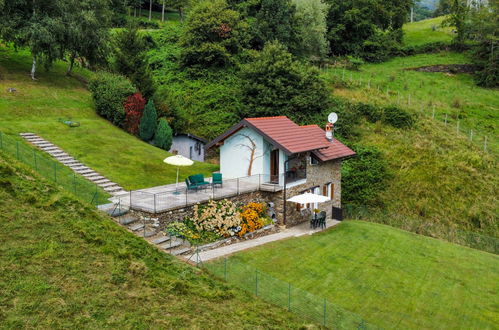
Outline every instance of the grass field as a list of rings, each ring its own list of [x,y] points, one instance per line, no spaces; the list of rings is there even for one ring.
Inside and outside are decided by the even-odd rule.
[[[315,235],[275,242],[237,254],[228,259],[246,263],[281,280],[290,282],[293,286],[323,297],[348,310],[358,314],[369,322],[384,328],[407,329],[490,329],[497,327],[499,320],[498,304],[499,278],[499,257],[494,255],[395,229],[387,226],[359,221],[347,221],[332,229]]]
[[[406,46],[417,46],[429,43],[436,42],[449,42],[453,39],[452,28],[448,27],[441,27],[442,22],[445,18],[443,16],[405,24],[404,23],[403,30],[404,34],[403,43]]]
[[[268,305],[241,291],[224,284],[198,269],[187,265],[153,247],[144,240],[130,233],[89,205],[78,202],[68,193],[53,186],[0,150],[0,259],[0,323],[2,328],[10,329],[29,328],[71,328],[92,329],[115,328],[123,329],[168,328],[256,328],[265,329],[299,328],[308,325],[284,310]]]
[[[334,87],[334,94],[349,99],[359,102],[365,102],[383,105],[398,105],[415,113],[422,113],[427,116],[432,116],[434,110],[436,119],[443,124],[446,114],[448,125],[457,130],[457,124],[459,120],[459,130],[468,137],[472,129],[474,132],[474,139],[477,144],[483,147],[483,143],[486,136],[489,149],[499,152],[499,128],[497,124],[499,120],[499,91],[476,86],[471,75],[465,74],[434,73],[413,71],[408,69],[425,66],[469,63],[469,59],[463,54],[447,52],[443,52],[435,54],[423,54],[405,57],[398,57],[383,63],[362,65],[359,71],[344,71],[340,68],[331,69],[324,74],[331,82],[341,80],[345,82],[348,87]]]
[[[171,154],[152,146],[126,133],[95,114],[90,94],[82,83],[77,79],[65,76],[65,63],[59,62],[47,73],[40,67],[37,81],[32,81],[28,75],[30,68],[30,57],[27,51],[16,52],[9,48],[0,45],[0,131],[13,135],[23,132],[36,133],[62,148],[76,158],[126,189],[136,189],[175,182],[176,169],[163,163],[162,160]],[[217,167],[209,164],[196,162],[192,167],[181,170],[181,177],[197,173],[211,174]],[[71,128],[57,121],[60,118],[70,118],[81,123],[81,127]],[[89,72],[77,69],[77,74],[88,78]],[[17,89],[16,93],[7,93],[9,86]]]

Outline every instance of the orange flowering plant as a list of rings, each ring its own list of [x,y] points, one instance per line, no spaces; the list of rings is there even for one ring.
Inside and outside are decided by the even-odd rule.
[[[265,224],[266,209],[263,203],[251,202],[242,208],[240,215],[242,220],[240,225],[241,229],[237,234],[240,237],[244,236],[247,233],[252,232],[258,229],[263,227]]]

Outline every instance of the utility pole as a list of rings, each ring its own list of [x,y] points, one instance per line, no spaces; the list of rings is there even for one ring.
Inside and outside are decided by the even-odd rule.
[[[410,18],[410,19],[411,24],[414,20],[414,6],[411,7]]]

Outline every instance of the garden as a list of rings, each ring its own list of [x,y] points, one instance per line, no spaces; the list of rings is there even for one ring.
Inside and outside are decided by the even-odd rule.
[[[238,238],[243,238],[248,234],[252,233],[266,226],[273,224],[273,220],[267,215],[267,208],[264,203],[254,202],[250,202],[246,204],[240,204],[226,199],[217,201],[212,200],[207,203],[202,205],[198,204],[194,206],[192,217],[186,217],[182,222],[173,222],[167,225],[165,230],[169,235],[181,238],[187,241],[192,245],[197,245],[210,243],[221,239],[233,237]]]

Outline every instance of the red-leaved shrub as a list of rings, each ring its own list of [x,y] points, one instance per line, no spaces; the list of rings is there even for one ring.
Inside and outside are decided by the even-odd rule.
[[[138,134],[139,126],[142,115],[146,102],[146,100],[142,97],[141,93],[136,93],[131,95],[126,99],[124,103],[125,115],[125,119],[124,126],[125,130],[131,134],[136,135]]]

